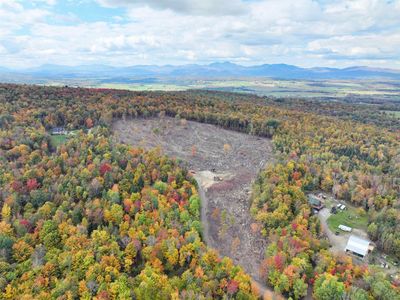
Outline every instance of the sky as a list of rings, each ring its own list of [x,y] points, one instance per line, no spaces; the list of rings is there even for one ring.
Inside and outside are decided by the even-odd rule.
[[[119,66],[137,65],[198,64],[227,61],[244,65],[283,63],[306,67],[325,66],[329,67],[368,66],[400,69],[400,0],[208,0],[29,0],[0,0],[0,66],[11,68],[27,68],[47,64],[69,65],[96,64]]]

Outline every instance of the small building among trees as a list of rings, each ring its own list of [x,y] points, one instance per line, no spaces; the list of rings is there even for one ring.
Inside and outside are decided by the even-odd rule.
[[[308,201],[311,207],[314,209],[318,211],[325,207],[323,203],[318,197],[313,195],[309,195],[308,197]]]
[[[63,127],[56,127],[52,129],[51,132],[52,135],[67,135],[68,133],[68,131]]]
[[[363,258],[374,249],[374,248],[373,244],[369,241],[353,235],[351,235],[346,246],[345,251],[353,254],[359,257]]]

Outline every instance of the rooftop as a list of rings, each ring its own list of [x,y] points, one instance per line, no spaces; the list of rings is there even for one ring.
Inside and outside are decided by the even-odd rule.
[[[317,197],[313,195],[309,195],[308,198],[308,200],[311,205],[315,205],[317,206],[321,205],[321,200]]]
[[[368,253],[368,249],[370,244],[370,241],[369,241],[353,235],[351,235],[346,246],[346,251],[348,250],[361,255],[364,256]]]

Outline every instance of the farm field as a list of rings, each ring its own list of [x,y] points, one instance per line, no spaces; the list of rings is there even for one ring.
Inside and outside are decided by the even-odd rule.
[[[400,111],[383,111],[386,113],[390,115],[391,116],[393,116],[400,119]]]
[[[176,84],[161,83],[153,84],[147,84],[143,83],[143,84],[139,83],[137,84],[115,83],[107,83],[105,84],[94,85],[97,87],[111,89],[119,89],[135,91],[178,91],[190,89],[192,87]]]
[[[396,81],[386,80],[313,80],[295,79],[251,78],[236,79],[224,78],[207,79],[199,78],[195,79],[191,78],[169,79],[157,78],[149,80],[144,77],[122,80],[107,78],[44,79],[32,79],[34,84],[56,86],[74,86],[124,90],[139,91],[185,91],[193,89],[211,90],[229,92],[247,93],[271,97],[324,99],[333,101],[348,100],[356,103],[368,101],[387,100],[395,102],[400,101],[400,87]]]
[[[173,81],[166,81],[160,80],[159,82],[149,83],[92,83],[87,86],[105,88],[126,89],[136,91],[153,91],[158,90],[173,91],[195,89],[204,89],[233,92],[250,93],[264,96],[283,97],[329,98],[364,97],[370,98],[371,97],[400,101],[400,87],[394,82],[389,81],[385,82],[379,82],[371,80],[358,81],[356,80],[326,80],[322,81],[314,80],[297,80],[261,79],[256,78],[252,79],[217,79],[211,80],[195,79],[184,79]]]

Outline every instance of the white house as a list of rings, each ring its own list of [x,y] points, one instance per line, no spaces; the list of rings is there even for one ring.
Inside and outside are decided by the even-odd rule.
[[[367,254],[373,250],[373,246],[371,242],[369,241],[353,235],[351,235],[348,240],[348,242],[345,249],[346,252],[349,252],[362,258],[364,258]]]
[[[67,135],[68,133],[68,131],[63,127],[56,127],[52,129],[51,134],[54,135]]]

